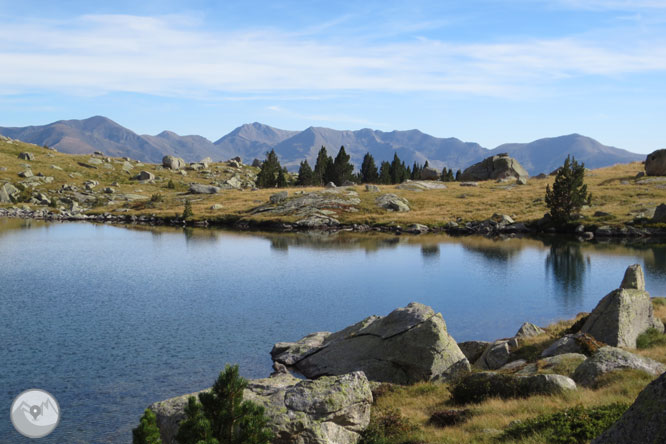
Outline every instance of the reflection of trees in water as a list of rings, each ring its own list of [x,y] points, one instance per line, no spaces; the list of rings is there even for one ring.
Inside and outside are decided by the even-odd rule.
[[[478,254],[490,262],[505,265],[522,250],[522,246],[518,244],[512,244],[504,243],[504,241],[494,241],[494,244],[480,245],[468,244],[463,241],[462,246],[467,251]]]
[[[270,240],[270,246],[271,250],[272,250],[284,253],[288,252],[289,245],[289,241],[285,238],[279,237],[272,237]]]
[[[558,288],[557,294],[563,298],[565,303],[570,304],[579,303],[582,299],[582,293],[583,283],[589,263],[589,256],[586,260],[582,253],[580,242],[555,237],[550,239],[544,240],[544,244],[550,244],[550,250],[546,258],[546,272],[547,276],[552,270],[554,281]]]
[[[425,244],[421,246],[421,253],[424,259],[433,260],[431,259],[436,259],[439,257],[440,253],[440,249],[438,244]]]

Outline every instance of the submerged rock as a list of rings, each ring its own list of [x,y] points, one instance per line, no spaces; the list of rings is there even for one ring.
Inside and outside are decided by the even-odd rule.
[[[385,317],[371,316],[356,324],[334,333],[322,332],[312,334],[294,343],[277,343],[271,352],[273,360],[293,367],[308,378],[315,378],[325,375],[337,375],[359,370],[364,371],[369,380],[405,384],[423,381],[444,380],[470,370],[469,362],[447,331],[442,316],[423,304],[411,303],[407,307],[396,309]]]
[[[287,373],[280,372],[269,378],[248,381],[248,386],[243,394],[244,398],[264,407],[266,415],[269,419],[269,427],[274,435],[273,444],[354,444],[359,440],[361,432],[369,425],[371,404],[373,400],[369,382],[361,371],[338,376],[325,376],[313,381],[298,379]],[[150,408],[155,412],[163,444],[176,444],[175,437],[180,422],[184,417],[184,409],[190,396],[197,396],[199,392],[173,398],[152,404]]]

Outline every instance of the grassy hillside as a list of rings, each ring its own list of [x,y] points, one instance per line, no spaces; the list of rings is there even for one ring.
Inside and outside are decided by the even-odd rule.
[[[26,201],[34,190],[58,198],[63,184],[72,185],[83,191],[85,181],[93,180],[99,182],[89,193],[95,204],[86,205],[89,214],[101,213],[147,215],[170,218],[182,214],[186,198],[192,201],[194,220],[294,221],[294,216],[249,215],[251,209],[268,201],[278,189],[244,190],[228,189],[214,195],[187,195],[189,184],[194,182],[205,184],[218,183],[235,175],[244,178],[252,178],[259,169],[244,165],[239,170],[224,163],[213,163],[205,171],[186,171],[184,176],[181,172],[164,169],[159,165],[131,161],[131,171],[123,171],[124,159],[96,156],[104,163],[92,165],[90,155],[71,155],[58,153],[39,146],[0,139],[0,185],[7,182],[19,186],[24,180],[17,175],[28,168],[36,175],[40,174],[53,178],[53,182],[40,184],[23,192]],[[519,186],[512,183],[480,182],[478,187],[463,187],[458,183],[447,183],[447,189],[438,190],[414,191],[399,189],[395,186],[380,186],[381,193],[392,193],[408,199],[411,211],[403,213],[390,212],[376,207],[375,200],[379,193],[366,192],[364,186],[358,185],[349,189],[357,191],[361,200],[358,212],[336,211],[335,217],[343,224],[355,223],[388,225],[420,223],[432,226],[441,226],[450,221],[478,221],[486,219],[495,213],[508,214],[517,221],[525,222],[540,218],[547,210],[544,201],[545,185],[552,184],[553,176],[545,179],[530,179],[527,185]],[[618,225],[629,221],[666,201],[666,181],[653,177],[646,183],[634,176],[644,169],[641,163],[637,162],[589,171],[585,178],[593,197],[592,206],[583,210],[583,223]],[[131,178],[143,170],[156,174],[155,183],[139,183]],[[25,151],[34,153],[35,161],[19,160],[18,154]],[[321,188],[287,188],[291,197],[298,191],[310,192]],[[56,212],[66,208],[56,202],[51,209]],[[113,194],[103,192],[104,187],[113,187]],[[217,209],[210,209],[215,203],[222,206]],[[595,216],[597,211],[608,215]],[[80,164],[91,165],[96,168],[88,168]],[[39,205],[28,205],[35,209]]]

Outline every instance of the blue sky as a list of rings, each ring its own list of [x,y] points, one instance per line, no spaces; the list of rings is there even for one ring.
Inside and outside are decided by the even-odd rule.
[[[345,129],[373,128],[387,131],[416,128],[438,137],[455,137],[491,148],[505,142],[521,142],[576,132],[592,137],[606,144],[644,153],[666,146],[666,0],[589,0],[347,1],[160,1],[104,2],[103,6],[79,1],[39,2],[0,1],[0,126],[24,126],[104,115],[141,134],[155,134],[167,128],[180,134],[200,134],[214,141],[241,124],[257,121],[284,129],[301,130],[313,125]]]

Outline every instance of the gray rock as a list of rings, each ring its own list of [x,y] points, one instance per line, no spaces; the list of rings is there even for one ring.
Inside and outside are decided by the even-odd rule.
[[[277,373],[273,377],[249,381],[243,397],[263,407],[269,420],[269,426],[275,437],[272,444],[353,444],[359,441],[360,433],[369,425],[371,405],[373,399],[369,382],[361,371],[338,376],[324,376],[314,381],[298,379],[286,373]],[[152,404],[150,408],[155,412],[163,444],[176,444],[175,438],[179,423],[184,417],[184,409],[188,398],[202,392],[192,393]]]
[[[333,182],[328,182],[325,186],[325,188],[336,188],[336,184]]]
[[[613,346],[636,348],[636,337],[652,326],[663,333],[664,327],[661,321],[654,316],[652,301],[648,292],[633,287],[644,287],[644,278],[640,266],[633,265],[626,271],[623,284],[629,288],[621,288],[613,291],[604,297],[590,315],[580,331],[591,335],[598,340]]]
[[[516,180],[516,184],[519,185],[527,185],[527,178],[525,177],[518,177]]]
[[[0,203],[12,203],[19,194],[19,190],[10,183],[4,183],[0,188]]]
[[[658,205],[655,210],[652,219],[653,222],[666,222],[666,204],[662,203],[662,204]]]
[[[223,184],[224,188],[240,189],[243,187],[243,183],[241,179],[237,176],[235,175],[230,178],[224,181]]]
[[[21,152],[18,156],[19,159],[30,161],[34,160],[35,158],[34,154],[27,152]]]
[[[498,369],[506,364],[509,360],[511,351],[507,340],[500,340],[493,343],[488,347],[474,364],[477,368],[492,370]]]
[[[421,179],[424,180],[438,180],[440,175],[440,173],[435,168],[429,167],[425,167],[421,172]]]
[[[297,221],[296,225],[300,227],[313,228],[319,228],[332,227],[340,225],[339,220],[328,215],[315,212],[310,214],[304,218]]]
[[[468,341],[462,342],[457,344],[469,362],[476,362],[481,356],[491,343],[486,341]]]
[[[103,190],[104,193],[109,194],[113,194],[115,191],[115,189],[111,187],[105,187]]]
[[[620,288],[625,289],[645,290],[645,282],[643,272],[640,264],[635,264],[630,266],[626,269],[624,277],[620,286]]]
[[[277,343],[271,352],[273,360],[293,367],[308,378],[316,378],[323,375],[337,375],[359,370],[364,371],[370,380],[403,384],[424,381],[445,380],[470,370],[469,363],[453,339],[447,332],[442,316],[423,304],[411,303],[407,307],[396,309],[385,317],[371,316],[356,324],[335,333],[319,333],[307,336],[296,343]]]
[[[380,190],[378,186],[370,184],[366,184],[365,186],[365,190],[368,192],[379,192]]]
[[[558,355],[547,357],[539,360],[535,363],[528,364],[524,367],[516,372],[516,375],[525,375],[527,376],[542,373],[548,373],[563,374],[566,376],[570,376],[581,363],[587,359],[586,355],[579,353],[566,353]]]
[[[102,165],[103,163],[104,162],[100,159],[96,158],[90,158],[88,161],[89,164],[92,165]]]
[[[468,182],[461,182],[459,185],[462,187],[478,187],[478,183],[476,182],[472,182],[466,181]]]
[[[521,325],[515,336],[518,337],[531,337],[538,336],[545,333],[545,331],[536,325],[529,322],[526,322]]]
[[[126,161],[124,162],[123,163],[121,169],[126,172],[127,172],[131,171],[134,167],[133,166],[130,162]]]
[[[134,177],[135,180],[144,181],[150,180],[154,180],[155,178],[154,174],[151,173],[146,171],[141,171],[138,175]]]
[[[207,185],[196,183],[192,183],[189,189],[189,193],[194,194],[216,194],[220,192],[221,188],[211,185]]]
[[[407,227],[406,231],[410,233],[417,234],[422,234],[426,233],[430,230],[427,226],[420,224],[411,224],[411,225]]]
[[[179,170],[186,167],[187,163],[181,158],[173,156],[168,155],[163,157],[162,162],[163,167],[173,170]]]
[[[422,181],[424,180],[416,181],[408,180],[396,186],[396,188],[401,189],[412,191],[421,191],[437,189],[447,189],[446,185],[440,182],[436,181]]]
[[[18,176],[24,178],[30,178],[34,176],[33,172],[29,169],[22,172],[18,173]]]
[[[666,149],[661,149],[653,152],[647,155],[645,162],[645,171],[646,175],[651,176],[666,176]]]
[[[405,212],[410,211],[407,199],[403,198],[391,193],[377,197],[376,204],[381,208],[391,211],[401,212]]]
[[[506,364],[499,368],[499,371],[506,372],[513,372],[521,368],[527,364],[527,361],[523,359],[517,359],[519,360],[512,361]]]
[[[589,387],[594,385],[599,377],[605,374],[616,370],[627,369],[633,369],[640,370],[653,375],[658,375],[666,371],[665,365],[651,359],[634,354],[616,347],[602,347],[592,356],[579,365],[576,369],[573,378],[579,384]]]
[[[479,372],[470,374],[462,378],[453,389],[454,399],[458,398],[457,394],[462,392],[468,401],[477,402],[492,397],[511,398],[535,395],[551,395],[577,389],[576,383],[572,379],[562,375],[548,374],[543,374],[527,376],[520,376],[508,374],[491,372]]]
[[[584,352],[583,348],[577,339],[583,336],[582,332],[575,334],[568,334],[552,343],[552,344],[541,353],[541,357],[546,357],[559,355],[572,353],[581,354]]]
[[[338,225],[337,221],[331,217],[338,211],[352,212],[358,211],[355,206],[360,204],[358,193],[340,188],[336,188],[301,194],[295,193],[294,197],[275,204],[270,203],[264,204],[251,210],[251,214],[265,213],[272,214],[296,216],[303,226],[318,226],[310,224],[319,224],[319,222],[325,222],[320,226]]]
[[[591,444],[623,444],[634,443],[638,444],[649,443],[666,443],[666,403],[666,372],[641,391],[633,404],[622,416],[619,420],[597,438],[593,440]]]
[[[509,157],[508,154],[500,154],[495,156],[489,157],[480,162],[469,167],[462,172],[460,179],[462,181],[470,181],[493,180],[500,178],[507,178],[512,177],[517,178],[527,178],[529,175],[516,159]]]
[[[214,204],[209,208],[214,211],[216,210],[220,210],[223,209],[223,205],[219,204]]]
[[[6,172],[7,170],[7,168],[5,167],[0,167],[0,172]]]

